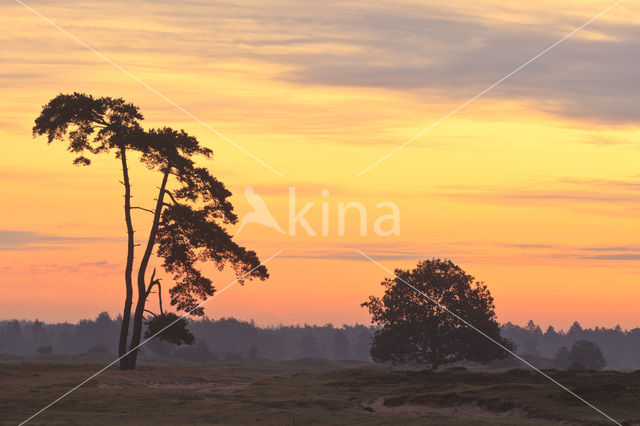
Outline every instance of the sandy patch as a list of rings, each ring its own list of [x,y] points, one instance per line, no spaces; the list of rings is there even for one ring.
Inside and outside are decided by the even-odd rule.
[[[501,412],[492,412],[483,407],[472,404],[465,404],[453,406],[436,406],[412,404],[405,404],[397,406],[388,406],[384,405],[384,398],[380,397],[373,401],[368,407],[379,413],[394,413],[422,415],[435,414],[457,414],[473,416],[488,417],[493,417],[497,416],[506,417],[529,418],[528,414],[523,409],[517,409]]]
[[[110,389],[123,388],[121,387],[123,386],[119,385],[104,383],[98,383],[97,386],[98,389]]]
[[[208,393],[229,393],[247,386],[252,382],[230,381],[228,382],[205,382],[183,383],[178,382],[166,383],[150,383],[146,385],[148,388],[164,389],[189,390],[197,392]]]

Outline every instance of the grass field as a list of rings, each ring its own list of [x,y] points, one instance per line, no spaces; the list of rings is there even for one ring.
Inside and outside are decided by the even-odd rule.
[[[134,372],[122,372],[113,367],[34,419],[31,424],[241,424],[259,423],[293,425],[314,424],[429,424],[476,425],[611,424],[605,418],[535,372],[518,369],[496,372],[468,371],[461,369],[438,371],[391,371],[380,367],[353,362],[304,359],[284,362],[260,360],[210,365],[142,365]],[[92,363],[21,362],[0,363],[0,422],[16,425],[105,365]],[[623,424],[640,424],[640,372],[571,372],[549,371],[552,376]]]

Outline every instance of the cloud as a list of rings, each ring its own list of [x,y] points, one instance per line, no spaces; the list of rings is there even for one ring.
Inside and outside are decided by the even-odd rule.
[[[585,251],[592,251],[609,252],[613,251],[622,252],[640,252],[640,246],[603,246],[599,247],[583,247],[578,250]]]
[[[304,8],[294,7],[294,2],[287,2],[291,8],[278,7],[268,14],[250,7],[246,13],[258,24],[256,31],[269,36],[242,41],[248,56],[288,65],[290,69],[279,77],[297,83],[336,86],[369,87],[406,91],[423,97],[437,95],[461,103],[506,75],[557,41],[568,32],[559,15],[558,21],[539,26],[507,24],[482,17],[444,11],[436,6],[422,5],[383,5],[375,8],[363,3],[338,3],[310,5]],[[640,87],[635,70],[640,67],[640,40],[635,36],[640,26],[631,24],[612,24],[602,19],[583,31],[595,31],[607,37],[574,37],[559,45],[505,81],[487,96],[496,98],[534,102],[539,109],[555,114],[581,119],[587,118],[605,122],[634,123],[640,118]],[[598,11],[594,11],[569,25],[575,29]],[[283,45],[300,48],[292,51],[264,48]],[[331,49],[303,48],[313,44],[330,44]],[[287,31],[274,33],[277,27],[286,24]]]
[[[102,241],[121,241],[117,238],[101,237],[72,237],[52,235],[43,233],[28,231],[0,230],[0,251],[17,251],[48,250],[63,249],[68,248],[74,245]]]
[[[99,260],[101,261],[85,262],[70,264],[60,264],[56,263],[44,264],[33,264],[16,267],[11,265],[6,265],[0,266],[0,270],[5,274],[15,274],[24,277],[28,275],[41,275],[48,276],[62,274],[89,274],[95,276],[99,276],[108,275],[121,272],[121,265],[116,263],[112,263],[106,260]]]
[[[414,94],[427,102],[462,103],[538,54],[600,11],[586,6],[577,12],[554,7],[553,15],[544,14],[544,21],[530,18],[524,22],[489,17],[491,11],[502,12],[503,5],[487,5],[484,16],[470,10],[462,13],[440,3],[354,2],[306,2],[302,8],[299,1],[288,0],[260,3],[252,2],[196,1],[182,2],[178,9],[173,1],[146,2],[140,11],[123,8],[118,2],[99,8],[87,2],[72,2],[54,7],[37,1],[34,5],[62,23],[73,22],[73,32],[81,38],[90,33],[91,44],[108,54],[167,55],[166,59],[155,63],[153,69],[170,71],[177,65],[199,71],[219,62],[248,59],[279,65],[275,79],[308,85],[381,88]],[[635,124],[640,118],[640,90],[636,71],[640,66],[640,40],[637,36],[640,25],[609,20],[609,15],[621,14],[624,9],[615,9],[541,57],[488,93],[487,97],[528,102],[538,109],[566,117],[601,122]],[[67,42],[60,46],[33,33],[30,25],[19,33],[5,38],[16,64],[25,64],[29,67],[0,73],[0,80],[8,84],[34,84],[44,78],[32,70],[32,48],[39,48],[38,62],[90,66],[95,63],[83,55],[62,55],[59,49],[83,51],[82,47]],[[63,66],[58,72],[62,78],[67,71]],[[525,6],[520,11],[523,16],[528,12]]]
[[[523,201],[527,201],[532,203],[545,202],[565,201],[576,202],[594,202],[598,203],[602,202],[625,203],[639,203],[640,199],[636,196],[632,195],[598,193],[590,191],[570,190],[537,190],[515,189],[499,191],[501,190],[470,193],[451,193],[441,194],[450,197],[455,197],[485,199],[507,202],[514,201],[519,203]]]
[[[503,244],[504,247],[520,249],[527,251],[533,251],[532,256],[539,258],[557,259],[582,261],[587,260],[618,261],[636,261],[640,260],[640,245],[595,246],[575,246],[556,244]]]
[[[277,246],[283,250],[280,258],[319,260],[335,260],[364,263],[371,261],[356,251],[361,251],[374,260],[382,263],[390,268],[411,266],[422,260],[433,258],[448,259],[462,266],[483,264],[500,265],[555,265],[561,267],[608,267],[610,262],[631,263],[640,261],[640,245],[630,244],[606,245],[578,245],[536,242],[482,241],[435,241],[405,242],[388,240],[378,242],[338,241],[330,244],[307,241],[283,242]],[[273,252],[272,242],[249,241],[245,243],[258,250]]]
[[[509,248],[528,249],[547,249],[556,247],[556,246],[548,244],[504,244],[504,246]]]
[[[637,210],[640,206],[640,179],[583,179],[565,178],[550,182],[533,182],[525,187],[496,188],[473,185],[458,185],[442,186],[443,191],[437,194],[443,197],[486,202],[520,205],[527,204],[562,205],[575,208],[577,204],[597,204],[601,208],[603,203],[608,208],[614,205],[625,206]]]
[[[468,242],[427,242],[417,243],[393,241],[389,240],[384,242],[340,241],[332,243],[323,243],[303,241],[280,243],[283,253],[278,257],[289,258],[323,260],[341,260],[365,262],[371,262],[356,251],[360,250],[375,260],[410,260],[414,262],[428,258],[450,258],[460,261],[465,261],[469,259],[469,255],[479,244]],[[270,247],[272,243],[256,242],[246,242],[252,247]]]
[[[633,261],[636,261],[640,260],[640,253],[623,253],[619,254],[603,254],[583,257],[586,259],[607,260]]]
[[[637,143],[632,140],[627,140],[620,138],[616,138],[605,136],[597,135],[593,135],[590,137],[586,138],[584,142],[588,144],[600,146],[626,145]]]
[[[576,257],[583,259],[592,260],[615,261],[640,261],[640,245],[632,245],[624,246],[620,245],[618,246],[604,246],[582,247],[576,248],[574,252],[577,252]],[[585,255],[585,252],[590,254]]]
[[[638,176],[635,176],[635,179],[585,179],[565,178],[560,180],[560,182],[577,185],[581,185],[593,188],[594,187],[609,189],[620,189],[634,191],[640,190],[640,180],[638,180]]]
[[[361,245],[349,249],[341,248],[332,250],[326,249],[315,250],[311,249],[297,252],[284,252],[280,257],[322,260],[338,260],[362,262],[371,262],[355,250],[361,251],[376,261],[382,262],[389,261],[409,261],[413,264],[419,261],[430,258],[450,259],[463,265],[469,263],[477,263],[511,265],[516,264],[547,264],[551,261],[561,261],[564,266],[582,265],[586,261],[591,266],[606,265],[595,261],[635,262],[640,261],[640,246],[620,247],[587,247],[547,244],[513,244],[468,242],[463,246],[441,244],[440,248],[425,246],[421,248],[417,247],[391,248],[384,244],[369,244],[366,248]],[[514,248],[520,252],[513,252]]]
[[[296,196],[311,196],[319,198],[323,190],[328,190],[330,193],[335,192],[340,193],[342,188],[334,185],[330,185],[308,182],[302,182],[296,185],[291,183],[281,184],[264,184],[260,183],[253,185],[246,185],[245,188],[252,187],[257,194],[268,196],[282,196],[289,197],[290,188],[294,189]],[[240,194],[242,191],[236,191],[236,194]]]
[[[331,252],[319,251],[302,253],[284,254],[279,257],[285,258],[295,258],[318,259],[347,260],[370,262],[370,260],[358,253],[354,250],[350,251],[343,250]],[[365,253],[376,260],[403,260],[418,259],[420,254],[407,252],[407,253],[388,251],[378,251],[374,253]]]

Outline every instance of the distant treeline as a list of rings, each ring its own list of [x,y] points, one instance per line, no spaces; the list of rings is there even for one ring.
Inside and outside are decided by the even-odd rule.
[[[176,346],[155,339],[142,347],[143,352],[176,357],[194,361],[214,361],[258,357],[276,360],[282,360],[306,357],[317,357],[333,359],[369,360],[370,341],[375,329],[364,325],[346,326],[337,328],[332,325],[314,326],[309,325],[299,326],[258,327],[253,321],[243,321],[232,318],[205,319],[189,321],[189,330],[196,336],[196,343],[191,346],[184,345]],[[22,355],[35,355],[39,353],[69,354],[89,352],[107,352],[116,353],[121,320],[119,316],[113,319],[104,311],[94,320],[82,320],[76,324],[65,323],[47,324],[40,321],[8,320],[0,322],[0,352]]]
[[[376,329],[370,326],[359,325],[336,327],[330,324],[319,326],[306,325],[298,326],[259,327],[252,321],[243,321],[232,318],[212,319],[190,320],[189,328],[196,337],[196,345],[176,347],[161,341],[154,340],[143,346],[143,352],[201,362],[216,361],[228,361],[245,358],[262,358],[281,360],[309,357],[336,359],[370,360],[369,352],[371,339]],[[117,343],[120,326],[120,317],[112,318],[104,311],[94,320],[82,320],[76,324],[65,323],[47,324],[40,321],[6,320],[0,322],[0,353],[32,356],[39,354],[74,354],[88,352],[106,352],[117,353]],[[640,369],[640,327],[625,331],[619,327],[611,328],[600,327],[584,329],[576,321],[568,331],[557,331],[551,326],[544,332],[532,320],[524,327],[508,323],[502,327],[502,335],[515,343],[517,353],[534,358],[553,359],[561,347],[570,348],[575,341],[586,340],[594,342],[600,347],[606,358],[608,368]]]
[[[502,326],[502,335],[516,343],[516,352],[525,355],[553,359],[562,347],[570,348],[576,341],[584,340],[596,343],[604,354],[607,363],[606,368],[613,369],[640,369],[640,328],[625,330],[618,326],[611,328],[602,327],[588,328],[583,328],[578,322],[574,322],[568,331],[556,331],[552,325],[544,331],[531,320],[527,325],[523,327],[509,323]]]

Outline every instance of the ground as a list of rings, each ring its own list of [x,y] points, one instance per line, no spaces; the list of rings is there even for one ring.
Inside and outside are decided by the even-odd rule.
[[[319,424],[535,425],[546,424],[613,424],[604,417],[535,372],[519,369],[487,372],[456,369],[437,371],[395,371],[363,363],[304,359],[284,362],[258,360],[206,365],[169,365],[143,364],[134,372],[124,372],[112,367],[32,420],[29,424],[87,424],[91,425],[146,424],[248,424],[259,423],[292,425]],[[0,423],[18,424],[101,368],[105,363],[60,362],[24,360],[0,363]],[[623,424],[640,424],[640,372],[564,372],[551,370],[547,373]]]

